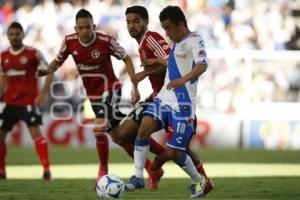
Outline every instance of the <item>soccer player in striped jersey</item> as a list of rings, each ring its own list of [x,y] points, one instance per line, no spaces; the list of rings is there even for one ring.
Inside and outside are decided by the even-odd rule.
[[[167,65],[167,72],[164,85],[152,103],[147,108],[144,112],[144,116],[135,141],[134,161],[135,169],[135,173],[126,186],[128,191],[144,188],[143,167],[149,151],[149,138],[152,133],[166,126],[168,127],[172,134],[168,135],[166,143],[167,155],[172,160],[190,176],[192,182],[191,189],[191,198],[203,197],[206,193],[206,189],[209,180],[199,173],[187,151],[187,147],[191,137],[195,130],[195,101],[197,90],[198,77],[207,70],[207,59],[204,46],[204,42],[198,33],[189,30],[185,16],[179,7],[175,6],[167,6],[160,14],[160,18],[161,24],[167,35],[174,43],[171,51],[169,55],[167,63],[163,60],[158,60],[157,64]]]

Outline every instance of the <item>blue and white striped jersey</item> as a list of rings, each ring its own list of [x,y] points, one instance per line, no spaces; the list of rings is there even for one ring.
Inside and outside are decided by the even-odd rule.
[[[167,71],[164,83],[164,85],[160,91],[157,96],[161,101],[162,105],[168,105],[176,111],[185,111],[189,116],[193,116],[195,112],[195,102],[197,91],[198,78],[197,78],[186,83],[185,85],[178,88],[173,91],[167,89],[167,86],[170,81],[177,79],[185,75],[191,71],[196,64],[206,64],[209,62],[207,60],[204,42],[199,34],[195,32],[192,32],[179,42],[174,44],[172,49],[169,55],[168,62]]]

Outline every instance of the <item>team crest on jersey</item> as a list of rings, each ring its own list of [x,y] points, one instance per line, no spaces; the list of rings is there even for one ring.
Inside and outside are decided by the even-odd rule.
[[[9,59],[5,59],[4,63],[7,64],[9,63]]]
[[[26,64],[28,60],[28,58],[24,56],[22,56],[19,61],[20,61],[21,64]]]
[[[94,59],[98,59],[100,56],[100,51],[98,50],[93,50],[91,53],[91,57]]]

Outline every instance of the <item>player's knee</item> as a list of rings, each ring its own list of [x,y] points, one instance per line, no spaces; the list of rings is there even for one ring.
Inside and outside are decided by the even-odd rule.
[[[146,128],[148,127],[142,126],[141,126],[138,131],[138,138],[143,139],[148,139],[152,133],[153,132],[148,131],[150,130]]]

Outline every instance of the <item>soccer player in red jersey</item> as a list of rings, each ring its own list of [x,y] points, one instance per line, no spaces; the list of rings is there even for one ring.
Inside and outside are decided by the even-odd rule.
[[[124,62],[128,73],[133,84],[132,95],[134,104],[139,100],[139,94],[137,88],[137,82],[134,76],[135,74],[133,64],[131,58],[113,37],[95,31],[95,27],[91,13],[84,9],[80,9],[76,15],[76,24],[75,29],[76,33],[66,36],[63,42],[60,50],[56,58],[49,64],[47,69],[38,71],[40,76],[46,75],[55,71],[62,65],[69,55],[72,55],[84,85],[88,97],[91,102],[93,110],[96,116],[95,123],[94,132],[96,140],[96,146],[100,163],[97,179],[108,173],[109,142],[106,133],[110,131],[110,129],[118,125],[124,116],[119,110],[118,105],[120,100],[121,84],[114,74],[111,59],[111,55]]]
[[[137,81],[141,81],[148,75],[154,92],[143,102],[141,102],[129,116],[133,120],[126,120],[122,126],[124,126],[119,133],[118,137],[126,138],[135,138],[136,136],[143,117],[143,112],[152,101],[155,96],[160,90],[164,82],[166,67],[166,62],[154,62],[157,60],[162,60],[167,59],[170,49],[168,45],[162,36],[156,32],[148,31],[147,27],[149,22],[147,9],[141,6],[131,6],[133,7],[128,7],[125,13],[126,15],[127,27],[131,37],[135,38],[139,45],[139,52],[141,61],[145,70],[136,74]],[[162,174],[157,173],[163,164],[169,159],[164,149],[161,149],[161,145],[157,144],[150,138],[149,146],[151,151],[157,155],[156,159],[152,164],[151,169],[155,169],[157,175],[153,174],[154,183],[157,189],[157,184]],[[208,180],[208,186],[205,192],[208,193],[213,187],[211,180],[207,176],[203,167],[203,163],[195,153],[188,148],[187,147],[187,152],[191,157],[199,173],[205,176]],[[167,135],[173,134],[166,128]]]
[[[163,84],[166,70],[165,66],[156,65],[148,67],[144,67],[144,70],[134,75],[138,83],[148,76],[153,90],[152,94],[146,99],[138,103],[133,110],[119,127],[112,129],[111,134],[114,142],[122,146],[133,159],[134,145],[134,141],[140,124],[142,119],[142,115],[143,111],[159,91]],[[148,31],[148,12],[144,7],[138,6],[128,7],[125,13],[128,31],[133,38],[138,42],[140,58],[141,62],[150,58],[154,58],[165,59],[170,52],[170,48],[162,36],[156,32]],[[149,160],[146,160],[145,167],[149,175],[148,180],[150,188],[156,191],[160,178],[164,173],[161,168],[161,164],[158,168],[155,160],[152,164]],[[150,151],[157,155],[161,155],[165,152],[165,148],[161,145],[151,138],[150,141]],[[162,159],[155,159],[160,160]]]
[[[10,48],[1,52],[0,58],[0,94],[3,100],[0,104],[0,179],[6,179],[5,160],[7,150],[6,149],[5,138],[8,133],[19,120],[23,120],[27,125],[32,138],[34,141],[36,151],[44,170],[43,176],[44,180],[51,180],[48,151],[48,144],[46,140],[42,135],[39,125],[42,125],[42,118],[41,113],[38,107],[42,105],[54,76],[52,75],[47,76],[43,89],[38,93],[38,82],[36,74],[38,67],[46,66],[47,64],[42,55],[37,49],[24,45],[23,40],[25,36],[22,26],[18,22],[14,22],[8,27],[7,36],[10,43]]]

